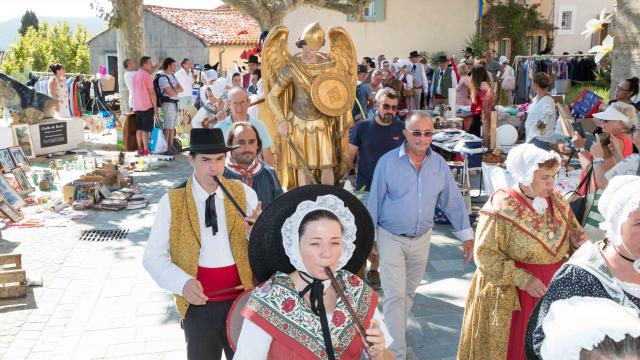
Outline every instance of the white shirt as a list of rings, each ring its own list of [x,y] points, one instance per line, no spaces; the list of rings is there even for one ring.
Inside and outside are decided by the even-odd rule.
[[[439,67],[436,69],[434,69],[434,75],[435,77],[435,72],[437,72],[439,76],[437,85],[436,83],[431,84],[433,85],[432,94],[435,94],[448,97],[448,92],[445,94],[441,94],[441,82],[443,79],[445,73],[450,70],[451,72],[451,88],[455,89],[457,86],[457,78],[452,68],[446,68],[445,70],[441,70]]]
[[[272,336],[270,335],[251,321],[245,318],[243,322],[237,345],[237,350],[234,356],[234,360],[259,360],[266,359],[272,342]],[[394,341],[384,323],[383,318],[376,307],[373,318],[379,321],[381,331],[383,332],[385,340],[385,348]],[[329,320],[329,327],[331,323],[332,314],[326,313]]]
[[[178,94],[179,97],[183,97],[192,96],[193,86],[193,74],[192,70],[186,71],[181,67],[174,75],[183,90],[184,91]]]
[[[133,109],[133,79],[137,71],[126,71],[123,76],[124,78],[125,84],[128,90],[129,94],[128,102],[130,110],[131,109]]]
[[[640,166],[640,154],[632,154],[619,162],[611,169],[605,173],[605,176],[609,182],[613,177],[621,175],[636,175]]]
[[[532,102],[528,109],[528,113],[525,125],[526,143],[531,143],[535,137],[539,137],[546,141],[551,141],[555,130],[555,125],[557,117],[554,99],[550,95],[546,95],[541,98]],[[543,122],[546,126],[542,133],[542,135],[538,127],[538,122]]]
[[[143,266],[160,287],[181,296],[185,283],[193,278],[170,260],[170,230],[172,217],[169,197],[166,193],[160,200],[153,226],[152,226],[143,258]],[[231,251],[226,222],[224,203],[224,194],[219,186],[214,193],[216,197],[215,205],[217,217],[218,231],[214,237],[211,228],[205,228],[205,203],[210,194],[203,190],[193,175],[192,180],[192,194],[195,201],[200,229],[201,245],[199,260],[199,266],[212,268],[229,266],[235,264]],[[254,190],[246,185],[242,184],[245,192],[247,215],[251,216],[258,202],[257,195]]]

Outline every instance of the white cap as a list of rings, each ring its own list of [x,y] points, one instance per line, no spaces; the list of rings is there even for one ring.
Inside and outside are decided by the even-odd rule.
[[[205,71],[205,75],[208,81],[212,81],[217,79],[218,78],[218,74],[216,70],[211,69]]]
[[[606,108],[604,111],[593,114],[594,117],[601,120],[610,121],[624,121],[625,125],[629,126],[633,125],[633,119],[631,119],[626,115],[619,111],[614,105],[615,103]]]
[[[508,59],[507,57],[503,55],[502,57],[501,55],[498,62],[501,64],[508,63]]]
[[[408,67],[412,65],[412,64],[409,60],[405,59],[399,59],[397,63],[397,70],[399,70],[403,67],[407,66]]]

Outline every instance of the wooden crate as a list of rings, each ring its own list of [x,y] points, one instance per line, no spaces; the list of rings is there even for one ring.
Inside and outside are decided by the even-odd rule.
[[[26,273],[22,268],[21,254],[8,254],[6,255],[0,255],[0,299],[21,297],[25,297],[27,288]]]

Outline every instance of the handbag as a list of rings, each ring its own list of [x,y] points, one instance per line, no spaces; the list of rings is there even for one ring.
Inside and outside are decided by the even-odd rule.
[[[150,151],[155,154],[160,154],[164,153],[168,151],[168,144],[166,139],[160,122],[157,117],[154,120],[154,127],[152,132],[150,141],[149,146]]]
[[[413,87],[412,89],[408,89],[407,91],[407,89],[403,90],[403,94],[405,97],[409,97],[414,96],[415,89],[414,91]]]
[[[571,194],[568,199],[568,203],[569,203],[573,213],[576,218],[581,225],[584,225],[585,216],[587,208],[587,196],[579,195],[579,191],[586,183],[586,188],[588,193],[590,186],[591,178],[593,171],[593,166],[591,165],[588,170],[585,177],[581,180],[577,187]]]
[[[513,76],[507,75],[509,76],[505,76],[502,82],[501,86],[504,91],[514,91],[516,86],[516,81],[514,76]]]

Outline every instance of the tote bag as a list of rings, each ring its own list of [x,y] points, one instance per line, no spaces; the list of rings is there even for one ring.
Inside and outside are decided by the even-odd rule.
[[[154,120],[154,127],[151,136],[149,147],[150,151],[155,154],[160,154],[164,153],[168,151],[168,144],[163,132],[162,126],[157,117]]]

